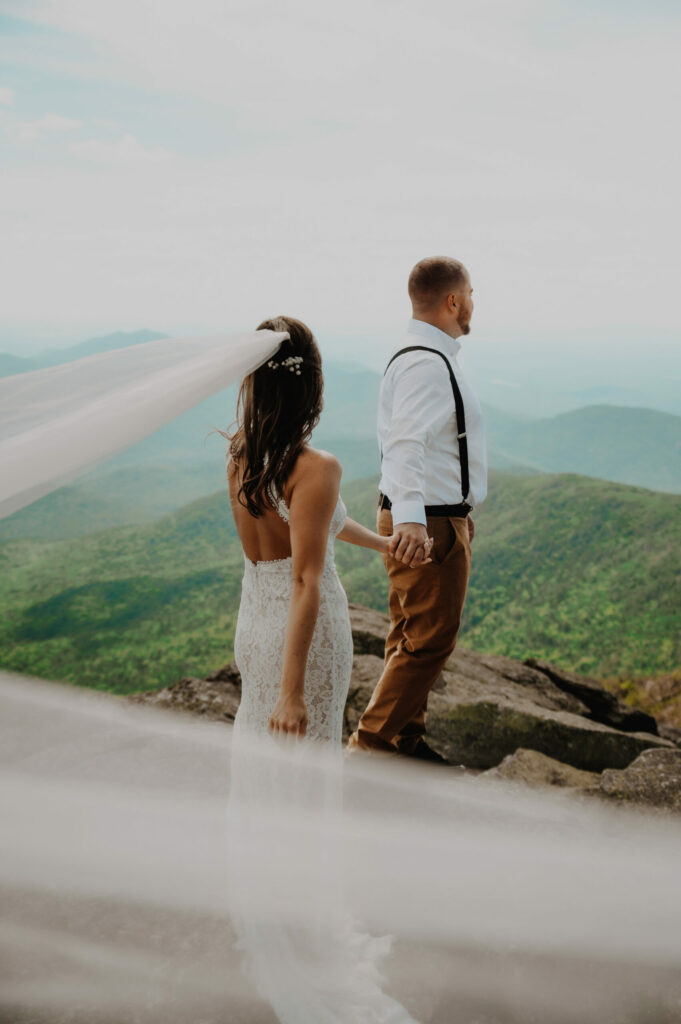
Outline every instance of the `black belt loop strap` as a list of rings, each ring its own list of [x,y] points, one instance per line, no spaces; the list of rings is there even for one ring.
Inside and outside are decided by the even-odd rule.
[[[455,403],[457,427],[457,437],[459,444],[462,495],[465,503],[469,492],[469,476],[468,451],[465,418],[463,399],[450,362],[444,353],[434,348],[420,345],[416,345],[403,348],[394,354],[387,365],[384,376],[392,362],[399,356],[407,352],[419,350],[434,352],[443,359],[448,369]]]

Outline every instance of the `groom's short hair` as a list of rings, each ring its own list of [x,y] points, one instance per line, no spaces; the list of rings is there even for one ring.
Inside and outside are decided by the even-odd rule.
[[[426,307],[434,305],[449,292],[458,290],[466,281],[468,276],[467,270],[461,262],[453,258],[442,256],[423,258],[413,268],[408,279],[408,290],[411,301],[415,306]]]

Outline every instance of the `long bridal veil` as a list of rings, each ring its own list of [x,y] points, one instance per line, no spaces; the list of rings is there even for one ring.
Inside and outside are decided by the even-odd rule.
[[[552,1022],[556,1024],[668,1024],[681,1019],[681,892],[678,879],[681,822],[652,814],[602,806],[561,792],[548,794],[395,759],[344,758],[322,746],[281,746],[245,735],[234,759],[231,727],[134,705],[115,697],[7,672],[0,672],[0,901],[0,1021],[48,1024],[187,1024],[274,1024],[269,988],[288,998],[288,1020],[302,1003],[301,985],[337,992],[336,1013],[316,1021],[400,1022],[401,1007],[376,1000],[383,983],[421,1024]],[[0,380],[0,515],[9,515],[136,441],[269,358],[286,336],[257,332],[236,337],[152,342]],[[270,781],[231,817],[225,810],[234,773],[243,770],[239,786],[248,786],[249,764]],[[272,939],[250,976],[244,975],[241,956],[250,937]],[[364,930],[348,930],[332,948],[328,937],[351,916]],[[280,943],[293,937],[298,961]]]
[[[135,443],[208,397],[257,368],[276,351],[289,334],[262,330],[241,335],[162,339],[111,350],[55,366],[0,379],[0,518],[11,514]]]

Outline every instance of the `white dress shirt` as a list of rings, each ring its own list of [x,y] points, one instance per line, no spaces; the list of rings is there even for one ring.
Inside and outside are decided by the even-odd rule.
[[[393,524],[412,522],[426,524],[424,505],[457,504],[462,503],[461,472],[455,405],[449,373],[443,359],[434,353],[417,351],[403,354],[390,365],[381,383],[377,423],[379,446],[383,453],[380,489],[392,502]],[[434,326],[421,320],[411,319],[406,334],[391,354],[411,345],[425,345],[444,353],[450,361],[463,399],[468,447],[469,471],[469,493],[466,501],[474,507],[484,500],[487,492],[487,465],[486,442],[480,404],[456,359],[462,344]]]

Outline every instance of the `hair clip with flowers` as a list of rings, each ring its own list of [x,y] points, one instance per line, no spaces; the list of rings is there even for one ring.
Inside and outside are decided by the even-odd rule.
[[[304,361],[302,356],[291,356],[280,362],[273,360],[268,360],[267,367],[273,370],[282,367],[287,369],[297,375],[302,375],[299,366]]]

